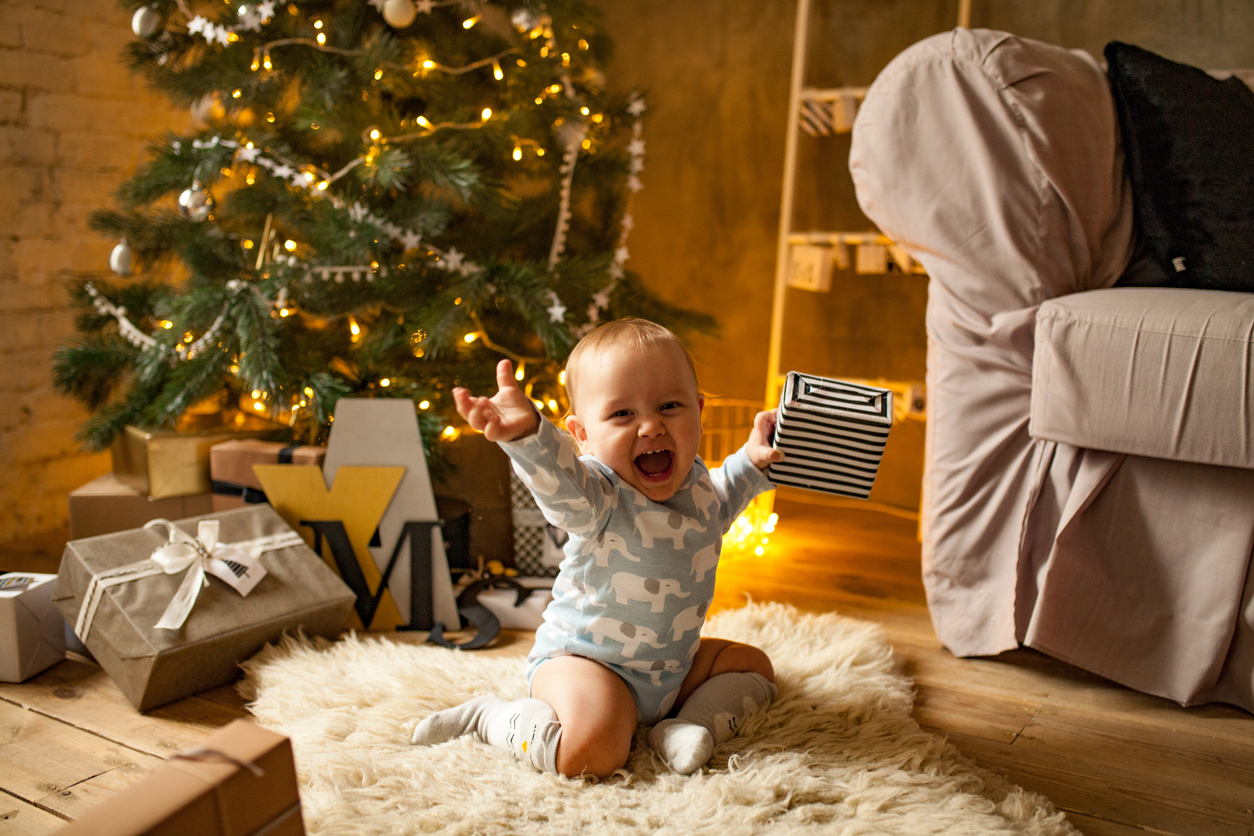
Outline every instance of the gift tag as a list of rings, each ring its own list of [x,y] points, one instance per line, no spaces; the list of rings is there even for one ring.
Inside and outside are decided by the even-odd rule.
[[[0,575],[0,595],[7,593],[7,594],[14,595],[25,590],[38,579],[30,575],[11,573],[9,574]]]
[[[247,596],[267,573],[259,558],[240,550],[228,546],[215,549],[215,557],[208,562],[206,571],[225,582],[237,591],[242,596]]]

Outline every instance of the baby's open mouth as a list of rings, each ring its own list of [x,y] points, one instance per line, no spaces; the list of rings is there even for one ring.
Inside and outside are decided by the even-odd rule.
[[[647,478],[653,480],[663,480],[670,475],[673,462],[673,452],[668,450],[660,450],[642,454],[636,457],[634,462],[638,470]]]

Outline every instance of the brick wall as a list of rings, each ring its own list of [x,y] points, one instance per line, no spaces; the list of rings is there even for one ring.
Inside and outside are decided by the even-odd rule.
[[[85,413],[74,403],[51,390],[51,357],[57,346],[74,333],[72,312],[67,308],[66,279],[107,269],[109,252],[115,243],[88,229],[89,213],[110,203],[112,193],[141,160],[148,139],[168,128],[182,129],[188,115],[148,89],[143,79],[133,77],[120,59],[125,44],[134,38],[127,13],[113,3],[99,0],[0,0],[0,475],[0,544],[65,525],[67,492],[109,469],[108,455],[86,455],[72,438]]]

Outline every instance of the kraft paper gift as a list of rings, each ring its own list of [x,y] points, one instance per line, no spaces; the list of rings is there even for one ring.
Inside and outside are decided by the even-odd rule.
[[[111,450],[114,474],[123,482],[143,494],[155,499],[210,493],[209,457],[212,446],[229,440],[243,438],[275,438],[284,434],[288,427],[258,417],[241,413],[233,420],[218,426],[190,428],[186,430],[150,430],[128,425],[114,441]]]
[[[893,420],[892,390],[793,372],[789,372],[782,392],[773,446],[786,454],[786,460],[769,465],[767,476],[774,484],[805,488],[863,499],[868,497],[876,476]]]
[[[343,631],[356,597],[268,504],[174,522],[182,540],[195,540],[217,560],[207,560],[189,543],[171,543],[172,534],[163,522],[143,528],[67,543],[53,596],[54,602],[87,648],[137,709],[146,710],[228,682],[238,675],[238,664],[290,629],[331,637]],[[182,625],[177,625],[175,596],[195,592],[199,592]],[[223,578],[234,584],[255,584],[245,596]],[[206,535],[216,520],[216,536]]]
[[[81,539],[140,527],[153,518],[180,519],[208,513],[213,510],[210,493],[159,499],[153,499],[121,481],[110,472],[76,489],[69,494],[69,512],[70,540]]]
[[[256,439],[234,439],[211,446],[209,463],[212,492],[212,510],[221,511],[267,501],[262,486],[253,469],[254,464],[289,464],[322,467],[327,448],[313,445],[287,445],[283,443]]]
[[[62,836],[140,836],[301,836],[304,831],[290,739],[244,719],[237,719],[204,741],[200,746],[182,752],[127,789],[93,807],[58,833]]]
[[[0,682],[23,682],[65,658],[66,648],[64,619],[51,601],[56,575],[19,572],[0,573]]]

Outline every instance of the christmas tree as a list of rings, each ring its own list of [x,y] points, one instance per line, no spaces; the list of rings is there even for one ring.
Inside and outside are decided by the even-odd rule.
[[[601,67],[611,47],[592,4],[576,0],[537,3],[440,0],[299,0],[288,4],[161,1],[128,6],[137,38],[129,50],[130,66],[194,116],[192,135],[162,137],[151,145],[148,161],[119,189],[117,206],[94,214],[93,228],[118,239],[108,273],[72,285],[81,336],[58,352],[53,373],[58,386],[94,411],[79,436],[88,449],[104,449],[126,424],[169,428],[190,410],[242,410],[288,424],[294,441],[321,442],[339,397],[404,397],[415,401],[426,440],[455,432],[450,391],[455,384],[491,392],[495,361],[510,357],[530,397],[550,416],[565,411],[560,365],[578,337],[601,320],[640,315],[681,329],[710,329],[710,319],[664,304],[625,269],[631,203],[643,170],[642,97],[608,95]]]

